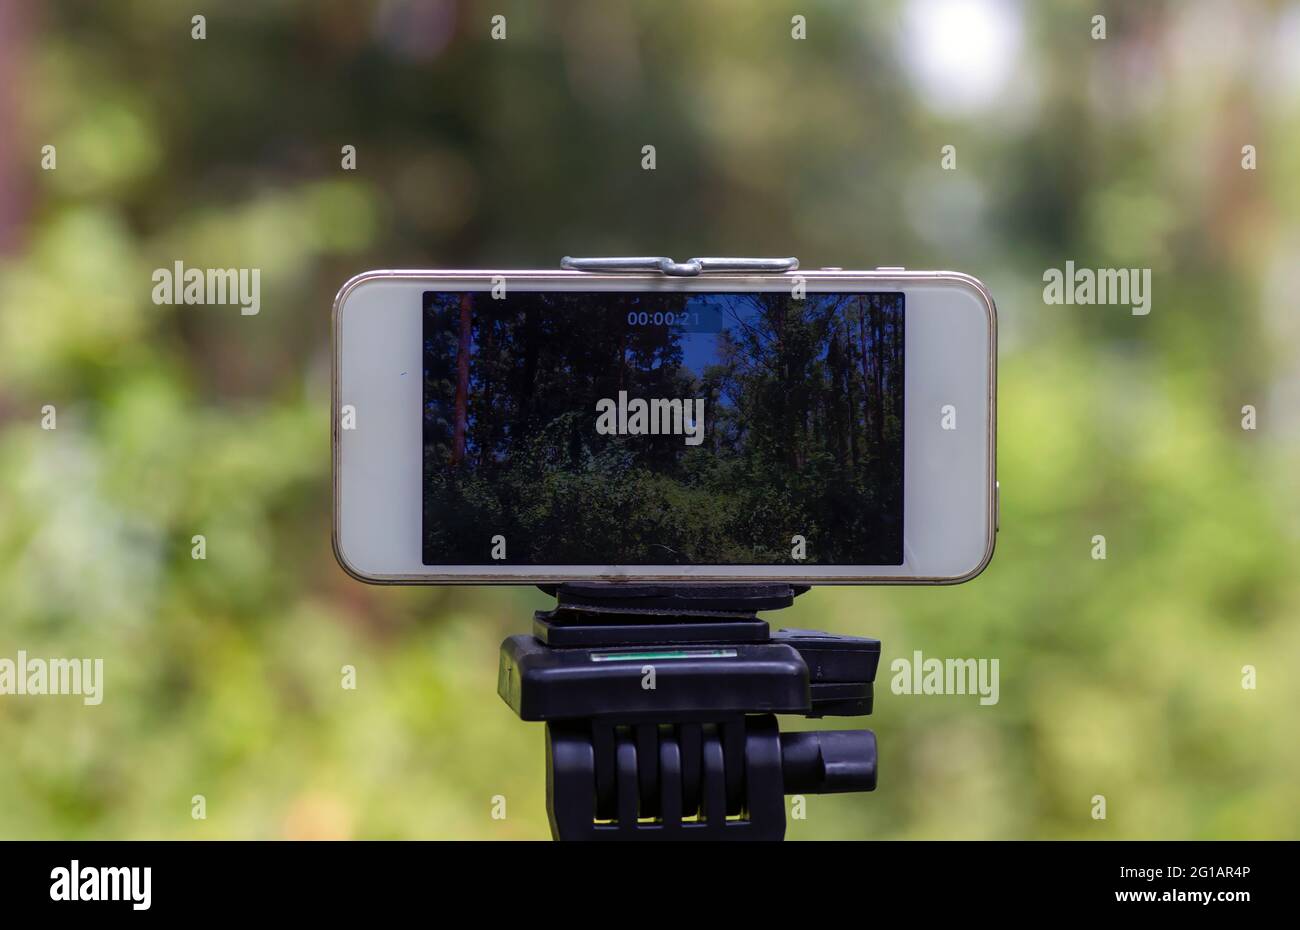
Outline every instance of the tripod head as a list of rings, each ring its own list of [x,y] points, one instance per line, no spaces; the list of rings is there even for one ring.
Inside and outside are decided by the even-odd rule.
[[[789,606],[807,587],[776,584],[730,585],[566,584],[542,587],[558,599],[555,609],[536,612],[532,634],[509,637],[502,643],[497,692],[523,720],[547,723],[548,813],[556,839],[781,839],[785,831],[784,794],[870,791],[876,785],[876,741],[870,730],[779,732],[775,713],[812,717],[869,715],[881,645],[877,640],[790,629],[772,630],[756,613]]]

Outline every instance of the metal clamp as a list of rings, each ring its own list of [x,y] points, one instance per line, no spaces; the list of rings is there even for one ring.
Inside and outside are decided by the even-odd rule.
[[[561,259],[561,267],[570,270],[601,273],[658,272],[670,276],[688,277],[710,272],[785,273],[799,269],[798,258],[752,258],[696,257],[682,263],[675,262],[670,257],[609,257],[577,258],[566,256]]]

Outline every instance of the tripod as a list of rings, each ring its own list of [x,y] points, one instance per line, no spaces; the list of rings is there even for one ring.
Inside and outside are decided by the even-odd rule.
[[[800,630],[772,630],[756,613],[788,606],[808,588],[781,584],[723,585],[560,584],[541,588],[557,598],[555,609],[536,612],[532,634],[508,637],[501,646],[497,692],[523,720],[547,722],[547,808],[554,838],[628,840],[738,839],[775,840],[785,837],[785,794],[871,791],[876,786],[876,739],[868,729],[779,733],[776,713],[809,717],[870,715],[880,646],[877,640]]]

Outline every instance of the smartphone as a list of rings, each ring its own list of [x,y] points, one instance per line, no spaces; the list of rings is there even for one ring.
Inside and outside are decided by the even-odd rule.
[[[674,276],[637,273],[596,274],[576,271],[371,271],[352,278],[340,289],[332,311],[334,548],[344,570],[374,583],[542,583],[566,581],[864,583],[956,583],[978,575],[991,558],[997,526],[995,463],[996,309],[980,281],[963,273],[880,270]]]

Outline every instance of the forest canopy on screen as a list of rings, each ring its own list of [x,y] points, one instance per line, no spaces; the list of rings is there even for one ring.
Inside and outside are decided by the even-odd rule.
[[[903,555],[903,410],[904,311],[902,294],[689,293],[512,293],[500,300],[485,292],[424,294],[423,355],[423,562],[427,565],[744,565],[802,564],[899,565]]]

